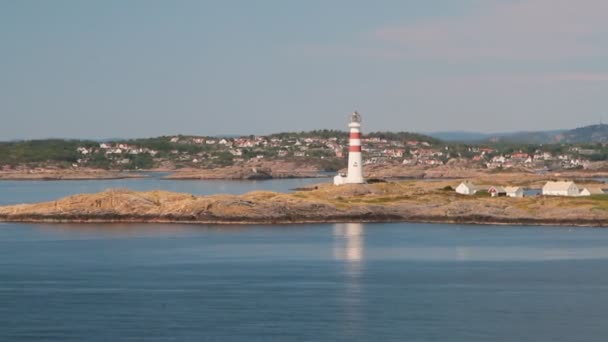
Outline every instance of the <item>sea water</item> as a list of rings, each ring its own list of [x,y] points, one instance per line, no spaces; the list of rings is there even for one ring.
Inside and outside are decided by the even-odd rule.
[[[45,201],[49,201],[68,196],[83,193],[93,193],[103,191],[107,189],[128,189],[140,191],[161,190],[190,193],[197,195],[226,194],[241,194],[252,191],[262,190],[286,192],[299,187],[303,187],[330,181],[325,178],[279,179],[248,181],[209,180],[175,180],[161,179],[167,173],[147,173],[144,178],[137,178],[102,180],[77,180],[55,181],[36,180],[0,181],[0,205],[5,205]]]

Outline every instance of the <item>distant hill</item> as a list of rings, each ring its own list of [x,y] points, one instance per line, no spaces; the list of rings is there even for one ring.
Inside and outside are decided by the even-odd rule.
[[[559,142],[556,140],[556,136],[565,132],[561,130],[556,130],[554,131],[540,131],[522,132],[518,132],[498,134],[489,135],[488,138],[484,139],[485,141],[498,142],[523,143],[528,144],[547,144]]]
[[[377,138],[391,140],[403,141],[410,140],[423,142],[427,142],[430,144],[438,144],[442,143],[442,140],[429,135],[410,132],[397,131],[393,132],[387,131],[378,131],[376,132],[371,132],[363,134],[367,138]],[[328,138],[337,137],[348,138],[348,131],[330,130],[325,129],[323,130],[319,130],[296,132],[285,132],[268,135],[269,138],[293,137],[304,138],[313,137]]]
[[[450,142],[472,142],[477,143],[486,141],[489,142],[504,142],[534,144],[569,143],[608,143],[608,124],[598,124],[567,130],[540,131],[493,133],[489,134],[476,132],[453,131],[429,133],[429,135],[435,138]]]
[[[365,135],[366,137],[373,138],[378,138],[390,140],[411,140],[416,141],[427,142],[434,145],[437,144],[441,144],[443,140],[432,136],[423,134],[408,132],[395,132],[382,131],[378,132],[371,132]]]
[[[578,128],[562,132],[554,136],[554,142],[565,143],[608,143],[608,124],[599,124],[597,125],[592,125]]]
[[[488,139],[492,135],[477,132],[457,131],[445,131],[441,132],[436,132],[426,133],[427,135],[440,140],[450,142],[473,142],[480,141]]]
[[[448,142],[456,142],[477,143],[490,141],[493,142],[504,142],[527,143],[538,144],[549,143],[555,140],[554,137],[565,131],[560,130],[558,131],[526,132],[514,132],[492,133],[469,132],[461,131],[452,131],[427,133],[430,136]]]

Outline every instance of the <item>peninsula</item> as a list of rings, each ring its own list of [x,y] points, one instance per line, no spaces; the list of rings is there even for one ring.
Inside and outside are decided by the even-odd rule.
[[[20,222],[91,223],[108,223],[121,222],[227,224],[273,224],[341,222],[425,222],[448,223],[546,225],[591,226],[608,226],[608,199],[601,196],[579,197],[557,197],[535,196],[522,198],[490,197],[486,194],[467,196],[457,194],[451,189],[459,182],[453,181],[403,181],[399,182],[334,186],[329,184],[322,184],[290,193],[280,193],[259,191],[241,195],[194,196],[190,194],[159,191],[145,192],[136,192],[128,190],[108,190],[100,193],[77,195],[45,203],[12,205],[0,207],[0,221]]]

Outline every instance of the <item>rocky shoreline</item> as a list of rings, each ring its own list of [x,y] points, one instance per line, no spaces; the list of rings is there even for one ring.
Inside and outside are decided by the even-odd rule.
[[[119,179],[140,178],[144,177],[142,174],[129,172],[102,170],[58,170],[53,169],[49,170],[35,170],[13,171],[0,171],[0,181],[30,181],[34,180],[49,181],[57,181],[62,180],[66,181],[73,180],[108,180]]]
[[[454,186],[453,182],[410,182],[403,182],[339,186],[323,184],[307,191],[297,191],[289,194],[259,191],[241,195],[195,196],[188,194],[159,191],[139,192],[124,190],[110,190],[95,194],[77,195],[50,202],[0,207],[0,221],[9,222],[81,223],[180,223],[205,224],[284,224],[352,222],[416,222],[503,225],[547,225],[608,227],[608,200],[598,197],[576,198],[543,197],[513,198],[494,198],[483,196],[464,196],[443,190],[446,186]]]
[[[315,166],[295,162],[275,161],[254,161],[220,168],[206,169],[187,168],[179,169],[158,169],[131,171],[92,169],[88,168],[76,169],[69,169],[47,168],[0,171],[0,180],[47,180],[51,181],[72,180],[107,180],[145,177],[144,173],[153,173],[158,172],[167,173],[160,179],[167,180],[258,180],[300,178],[327,178],[337,173],[327,173]],[[492,179],[502,182],[516,182],[520,183],[545,181],[549,179],[572,179],[578,182],[601,178],[608,178],[608,172],[603,171],[579,170],[545,173],[537,173],[532,170],[516,170],[497,172],[488,169],[461,167],[457,165],[446,165],[430,167],[418,166],[407,166],[392,164],[377,164],[366,167],[365,177],[369,179],[396,180],[444,180],[473,179],[488,180]]]
[[[439,217],[413,216],[408,217],[366,216],[362,217],[350,216],[332,218],[306,219],[275,219],[269,220],[263,219],[253,220],[248,218],[241,220],[236,219],[224,220],[220,219],[200,220],[195,220],[188,218],[179,218],[171,217],[167,218],[147,217],[88,217],[84,218],[59,216],[55,218],[46,216],[32,216],[20,218],[15,217],[7,218],[0,216],[0,222],[25,223],[72,224],[78,223],[89,224],[116,224],[120,223],[133,224],[143,223],[150,224],[190,224],[213,225],[263,225],[296,224],[343,223],[418,223],[484,225],[543,226],[590,227],[608,227],[608,220],[598,220],[592,219],[588,220],[580,219],[563,220],[559,219],[498,219],[487,216],[479,216],[452,218]]]

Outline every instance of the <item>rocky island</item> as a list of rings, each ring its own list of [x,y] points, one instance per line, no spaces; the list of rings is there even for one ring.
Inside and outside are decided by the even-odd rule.
[[[23,222],[52,222],[61,223],[82,222],[99,223],[128,222],[221,224],[266,224],[344,222],[425,222],[448,223],[545,225],[594,226],[608,226],[608,198],[600,196],[565,198],[537,196],[521,198],[490,197],[486,194],[467,196],[457,194],[451,189],[458,183],[453,181],[402,181],[386,183],[336,186],[323,184],[291,193],[280,193],[260,191],[239,195],[196,196],[189,194],[160,191],[138,192],[127,190],[109,190],[95,194],[83,194],[43,203],[6,206],[0,207],[0,221]]]

